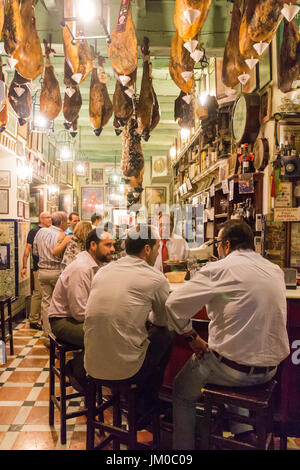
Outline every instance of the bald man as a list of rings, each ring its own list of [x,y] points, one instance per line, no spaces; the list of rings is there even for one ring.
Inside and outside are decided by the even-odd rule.
[[[30,324],[30,328],[42,330],[42,327],[40,323],[41,317],[41,292],[39,283],[38,278],[38,256],[32,254],[33,262],[33,290],[31,300],[29,319]],[[26,246],[23,257],[23,267],[21,271],[21,276],[24,277],[27,273],[27,264],[36,234],[42,228],[47,228],[52,224],[51,216],[49,212],[42,212],[39,217],[39,225],[29,231],[27,238]]]

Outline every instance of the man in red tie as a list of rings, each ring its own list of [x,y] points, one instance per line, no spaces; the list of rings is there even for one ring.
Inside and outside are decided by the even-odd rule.
[[[188,258],[189,248],[187,243],[181,236],[174,233],[174,214],[161,214],[159,218],[159,233],[161,238],[159,251],[154,267],[164,273],[169,271],[169,267],[166,263],[167,260],[185,260]]]

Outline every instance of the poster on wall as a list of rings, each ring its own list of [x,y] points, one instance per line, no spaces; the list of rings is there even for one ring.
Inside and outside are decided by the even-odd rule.
[[[0,246],[0,270],[5,270],[10,269],[10,245],[1,243]]]
[[[0,281],[0,289],[1,295],[7,295],[13,297],[18,296],[17,287],[17,282],[15,264],[16,257],[15,242],[15,235],[17,227],[17,221],[12,221],[0,220],[0,248],[1,258]]]
[[[299,268],[300,266],[300,224],[298,223],[292,223],[291,226],[291,240],[290,261],[290,266]]]
[[[90,221],[92,214],[97,213],[101,214],[103,210],[104,198],[104,187],[81,187],[81,219]]]

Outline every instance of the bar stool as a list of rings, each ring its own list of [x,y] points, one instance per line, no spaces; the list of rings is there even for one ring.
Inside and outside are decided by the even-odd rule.
[[[86,449],[89,450],[101,449],[113,440],[113,450],[120,450],[120,443],[126,444],[128,450],[147,449],[159,449],[160,443],[159,402],[151,408],[137,421],[136,416],[136,397],[137,385],[133,383],[126,383],[118,381],[113,381],[96,379],[88,376],[87,395],[86,399],[87,407],[87,424]],[[139,423],[150,415],[152,423],[153,442],[152,446],[137,442],[137,430]],[[110,388],[111,395],[108,399],[97,407],[96,401],[97,389],[104,387]],[[95,448],[94,441],[95,429],[99,429],[102,433],[106,432],[110,434]],[[111,407],[113,408],[113,425],[104,422],[104,410]],[[122,408],[124,407],[123,396],[127,407],[127,417],[128,429],[122,428]]]
[[[0,296],[0,304],[1,326],[1,339],[6,343],[8,338],[9,339],[10,345],[10,355],[14,355],[13,336],[12,318],[11,311],[11,301],[12,301],[11,297],[7,296]],[[5,323],[5,316],[4,309],[5,305],[7,305],[8,317],[8,335],[6,334]]]
[[[49,333],[50,345],[50,351],[49,394],[49,424],[51,427],[54,423],[54,407],[55,405],[60,412],[60,436],[62,445],[66,443],[66,421],[69,419],[80,416],[86,415],[86,407],[82,410],[73,412],[67,412],[67,401],[73,398],[83,397],[84,395],[79,392],[68,394],[66,389],[71,386],[71,385],[65,373],[66,359],[66,352],[79,351],[82,349],[76,346],[58,341],[53,333]],[[60,394],[56,396],[55,389],[55,375],[59,378],[60,388]],[[55,366],[55,360],[58,359],[59,363],[58,367]]]
[[[274,379],[264,384],[248,387],[237,387],[231,388],[207,384],[202,390],[204,402],[204,418],[203,427],[205,430],[205,434],[201,440],[202,444],[201,447],[206,450],[210,448],[214,445],[218,447],[237,450],[253,450],[257,449],[264,450],[272,449],[274,444],[273,439],[273,417],[274,391],[277,383]],[[232,421],[249,424],[253,425],[256,436],[256,445],[251,445],[247,443],[242,443],[230,438],[223,437],[224,423],[225,418]],[[226,405],[230,405],[245,408],[249,410],[249,416],[242,416],[226,409]],[[212,413],[213,407],[217,407],[218,411],[218,415],[216,429],[212,429]]]

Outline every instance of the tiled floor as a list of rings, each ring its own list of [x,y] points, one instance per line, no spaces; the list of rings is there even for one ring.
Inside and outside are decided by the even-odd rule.
[[[7,356],[6,364],[0,366],[0,450],[81,450],[85,449],[86,425],[85,416],[67,420],[67,442],[64,446],[60,442],[59,412],[55,410],[54,426],[49,426],[48,421],[49,386],[49,350],[44,346],[41,331],[30,329],[28,321],[24,320],[14,328],[14,356]],[[145,431],[139,433],[139,440],[145,442],[150,441],[153,436],[149,433]],[[72,411],[82,407],[83,402],[76,398],[68,404],[72,407]],[[9,348],[7,344],[7,354],[9,354]]]
[[[14,328],[14,356],[8,356],[6,364],[0,366],[0,450],[85,450],[86,423],[85,417],[74,418],[67,421],[67,442],[64,446],[60,442],[60,434],[59,415],[56,409],[54,426],[49,426],[48,421],[49,385],[49,350],[43,345],[42,332],[28,328],[29,324],[25,319]],[[288,449],[300,449],[300,439],[288,438]],[[139,441],[147,442],[151,440],[152,434],[142,430],[139,434]],[[74,410],[82,406],[82,402],[76,399],[68,405]],[[276,440],[276,449],[279,445],[278,438]],[[7,345],[7,354],[9,354],[9,349]],[[107,419],[112,418],[107,414]]]

